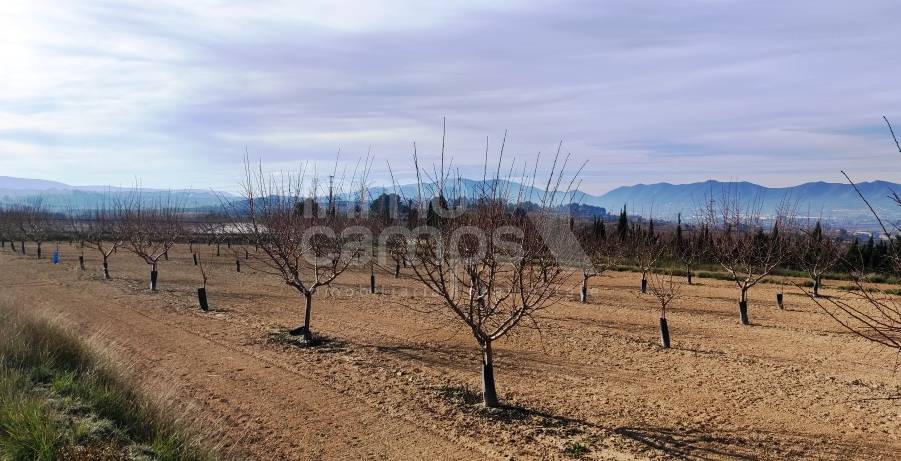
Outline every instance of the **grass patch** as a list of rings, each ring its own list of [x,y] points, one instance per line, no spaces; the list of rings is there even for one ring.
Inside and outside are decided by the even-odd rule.
[[[301,335],[293,335],[288,329],[272,330],[266,334],[265,340],[267,344],[275,344],[288,347],[299,348],[314,348],[318,351],[323,352],[336,352],[346,350],[346,343],[338,339],[316,333],[313,334],[311,339],[307,340]]]
[[[579,441],[570,441],[563,445],[563,453],[569,457],[578,459],[582,458],[590,452],[590,448],[586,444]]]
[[[33,318],[10,309],[0,308],[0,460],[108,459],[204,460],[213,459],[212,453],[200,447],[176,419],[147,400],[118,372],[77,337],[50,322]]]
[[[731,275],[723,271],[720,266],[711,264],[701,264],[694,267],[692,273],[693,277],[723,280],[732,280]],[[812,288],[813,283],[809,278],[808,272],[781,268],[777,268],[772,271],[771,276],[761,281],[764,283],[782,283],[773,277],[791,277],[809,279],[798,284]],[[863,282],[901,285],[901,278],[880,273],[866,273],[859,277]],[[688,272],[686,269],[677,267],[673,268],[663,265],[653,267],[651,271],[656,273],[671,272],[674,276],[686,277]],[[822,275],[822,280],[850,281],[856,279],[848,272],[830,272]],[[628,264],[615,266],[614,270],[621,272],[642,272],[638,266]]]
[[[464,385],[459,386],[447,384],[439,387],[437,390],[439,397],[456,404],[463,405],[474,405],[482,403],[482,396],[480,392]]]

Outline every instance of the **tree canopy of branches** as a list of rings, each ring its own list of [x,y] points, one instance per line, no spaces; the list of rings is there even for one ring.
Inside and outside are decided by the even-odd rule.
[[[740,321],[745,325],[749,324],[747,312],[747,292],[772,272],[787,257],[785,232],[780,231],[792,228],[793,217],[787,206],[780,207],[767,230],[760,214],[760,204],[756,199],[743,204],[737,195],[724,190],[720,201],[710,199],[706,208],[701,215],[705,226],[710,230],[710,254],[725,270],[736,285],[740,292],[739,301]]]
[[[641,282],[641,293],[647,293],[648,275],[664,251],[666,246],[653,231],[653,221],[650,221],[650,227],[646,230],[637,226],[630,231],[628,241],[628,250],[641,272],[642,277]]]
[[[831,270],[840,262],[842,255],[842,246],[837,240],[824,234],[820,223],[818,220],[814,226],[802,230],[794,248],[799,252],[797,260],[807,273],[813,283],[812,296],[818,297],[821,284],[822,277],[827,271]]]
[[[412,233],[412,276],[430,290],[439,300],[437,309],[445,310],[464,325],[480,348],[482,359],[482,390],[484,404],[489,407],[498,405],[494,374],[494,343],[525,324],[538,329],[536,314],[551,305],[571,270],[566,268],[565,261],[572,260],[561,248],[568,248],[561,239],[568,233],[568,217],[554,214],[551,209],[565,198],[570,199],[569,187],[561,188],[566,163],[557,153],[544,190],[536,200],[538,204],[526,214],[515,212],[519,204],[532,198],[512,193],[504,179],[515,170],[511,164],[508,174],[502,176],[500,159],[494,178],[487,178],[469,200],[463,200],[461,189],[445,186],[448,175],[445,168],[437,169],[434,195],[424,200],[420,196],[418,206],[432,216],[423,227],[417,227]],[[415,152],[418,178],[422,177]],[[575,236],[569,233],[573,245],[578,246]],[[420,191],[427,186],[420,178]],[[445,196],[447,189],[458,191]]]
[[[123,245],[123,239],[120,217],[116,208],[101,206],[89,213],[80,215],[70,211],[70,217],[73,235],[81,241],[83,245],[95,250],[101,255],[103,275],[108,281],[111,277],[109,271],[109,258],[117,249]]]
[[[49,212],[45,210],[41,202],[19,205],[12,207],[9,215],[20,239],[21,249],[22,253],[25,254],[25,242],[30,241],[36,243],[36,254],[37,258],[42,258],[42,245],[50,232],[53,223]]]
[[[355,196],[357,206],[347,205],[345,212],[338,212],[335,198],[343,188],[343,180],[337,184],[337,190],[329,186],[327,207],[313,206],[322,190],[318,177],[310,165],[304,164],[297,174],[268,174],[246,162],[241,208],[233,206],[228,212],[237,232],[259,248],[259,252],[250,255],[249,265],[260,272],[278,277],[286,284],[299,292],[305,298],[304,323],[289,332],[294,335],[300,335],[308,342],[315,340],[311,329],[312,301],[318,289],[329,285],[349,267],[353,261],[363,255],[371,238],[367,229],[355,225],[359,213],[367,208],[358,205],[364,196],[368,165],[363,166],[362,171],[354,171],[348,183],[360,185],[360,194]]]
[[[160,200],[155,203],[145,203],[137,188],[131,195],[120,202],[117,206],[118,222],[119,226],[118,235],[122,239],[124,248],[136,255],[151,267],[151,290],[157,290],[158,262],[185,233],[181,206],[168,200]]]
[[[670,348],[670,336],[666,314],[668,306],[679,296],[681,286],[675,279],[674,272],[674,268],[671,266],[665,270],[652,272],[650,275],[650,290],[660,306],[660,323],[661,343],[664,349]]]
[[[588,282],[590,278],[603,275],[606,271],[615,269],[623,258],[626,245],[620,239],[618,234],[607,235],[603,222],[594,221],[591,231],[583,240],[583,247],[588,258],[588,263],[582,266],[582,281],[580,289],[580,302],[588,303]]]
[[[892,296],[868,290],[863,277],[865,271],[862,257],[855,258],[853,252],[847,259],[847,265],[858,268],[854,283],[856,288],[848,299],[830,297],[824,301],[814,298],[818,305],[831,317],[848,330],[868,340],[901,353],[901,305]],[[896,225],[887,224],[878,214],[848,175],[843,172],[846,178],[855,189],[863,202],[866,204],[886,235],[898,234],[901,229]],[[894,274],[901,274],[901,260],[896,242],[890,239],[886,242],[886,262]],[[887,117],[883,117],[897,149],[901,155],[901,146]],[[897,206],[901,209],[901,199],[896,192],[892,191],[891,196]],[[852,252],[857,247],[852,247]]]

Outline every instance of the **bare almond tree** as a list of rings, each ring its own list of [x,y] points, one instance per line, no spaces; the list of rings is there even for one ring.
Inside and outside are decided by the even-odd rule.
[[[393,264],[393,274],[395,278],[399,278],[401,275],[401,269],[407,265],[408,251],[408,246],[407,241],[403,236],[403,234],[392,234],[388,236],[384,245],[385,249]]]
[[[862,263],[849,258],[845,263],[850,266],[855,288],[848,299],[834,297],[830,297],[825,300],[813,298],[820,308],[846,329],[863,338],[901,353],[901,305],[895,297],[876,290],[870,290],[863,276],[864,272]],[[901,230],[897,225],[887,223],[876,211],[856,185],[846,173],[842,172],[866,205],[886,235],[898,235]],[[888,254],[892,272],[896,275],[901,274],[901,255],[893,238],[888,243]],[[901,146],[887,117],[883,117],[891,135],[896,149],[901,153]],[[891,191],[890,196],[898,207],[901,208],[901,198],[895,191]]]
[[[326,193],[311,165],[305,163],[297,174],[265,174],[260,166],[254,168],[249,162],[245,162],[245,178],[243,186],[243,198],[240,205],[228,205],[227,211],[235,230],[260,250],[249,255],[248,265],[260,272],[277,277],[301,294],[305,301],[303,325],[289,331],[291,335],[300,336],[309,344],[316,343],[311,326],[313,299],[319,289],[328,286],[367,251],[369,235],[366,229],[356,225],[356,211],[365,211],[365,207],[352,203],[344,203],[345,210],[338,210],[338,199],[343,181],[339,182],[337,191],[332,187],[328,188],[327,201],[322,207],[318,200]],[[366,172],[355,171],[349,180],[349,184],[360,184],[361,191],[365,188]],[[363,190],[356,197],[366,196]]]
[[[796,244],[796,248],[798,252],[798,262],[808,274],[813,284],[812,297],[818,297],[823,275],[834,268],[841,260],[843,247],[836,239],[824,234],[820,223],[818,220],[815,225],[803,230]]]
[[[103,205],[86,214],[79,216],[72,213],[72,226],[74,235],[79,239],[82,245],[97,251],[102,259],[102,271],[104,279],[110,280],[109,263],[109,258],[123,243],[119,218],[115,208]]]
[[[640,289],[642,293],[647,293],[648,281],[648,275],[652,270],[663,252],[665,247],[661,242],[658,236],[648,229],[644,229],[640,227],[636,227],[630,231],[629,249],[636,264],[641,272],[642,277]]]
[[[203,260],[198,257],[197,260],[198,264],[197,265],[202,281],[202,287],[197,288],[198,300],[200,306],[203,311],[208,311],[209,309],[207,294],[208,273],[207,272],[204,265]]]
[[[661,343],[662,347],[666,349],[670,348],[670,336],[667,317],[667,308],[674,300],[678,298],[681,285],[676,280],[675,275],[675,268],[671,266],[661,271],[656,271],[652,272],[649,278],[650,291],[659,303],[660,307],[660,327]]]
[[[0,249],[5,249],[8,240],[13,246],[10,248],[15,252],[14,241],[14,234],[11,213],[7,208],[0,208]]]
[[[783,261],[787,254],[785,233],[780,230],[792,228],[793,217],[786,206],[781,206],[767,227],[761,217],[759,200],[742,203],[737,195],[724,190],[720,201],[711,199],[701,216],[710,232],[711,255],[726,271],[739,290],[739,306],[740,320],[743,325],[749,325],[747,298],[748,291],[759,283],[773,271]]]
[[[17,226],[21,241],[22,254],[26,254],[25,242],[30,241],[36,243],[36,256],[38,259],[42,258],[42,245],[46,240],[51,227],[51,221],[49,213],[45,210],[41,202],[39,201],[34,203],[25,205],[19,205],[14,208],[15,223]]]
[[[582,276],[582,280],[580,288],[580,303],[588,303],[588,283],[590,278],[602,276],[606,271],[615,269],[621,262],[624,254],[626,245],[615,235],[607,235],[602,238],[595,237],[591,240],[584,242],[583,246],[589,258],[589,264],[583,266],[581,272]]]
[[[226,231],[226,225],[224,220],[217,219],[216,215],[209,218],[209,220],[199,224],[199,229],[201,234],[208,245],[215,245],[215,256],[221,256],[221,245],[230,237]]]
[[[675,258],[681,262],[686,271],[686,279],[690,286],[693,282],[694,267],[705,258],[707,249],[705,244],[709,239],[709,231],[704,225],[699,229],[696,227],[692,229],[682,230],[680,217],[680,222],[673,240],[673,251]]]
[[[118,204],[117,211],[119,228],[118,233],[126,249],[139,257],[147,264],[151,266],[150,285],[151,290],[156,291],[158,287],[158,264],[160,259],[167,255],[170,248],[186,234],[184,227],[181,206],[168,198],[151,204],[144,201],[140,191],[136,188],[133,193]]]
[[[559,291],[572,272],[570,263],[574,255],[562,255],[557,240],[569,235],[573,245],[578,246],[575,236],[559,229],[568,229],[569,217],[559,215],[552,210],[564,200],[571,200],[570,188],[561,188],[566,163],[556,156],[545,189],[527,213],[514,213],[517,205],[531,199],[521,192],[513,192],[505,178],[515,170],[511,165],[508,175],[502,173],[500,160],[494,178],[486,180],[474,191],[464,191],[457,181],[448,182],[450,168],[444,167],[444,153],[442,149],[442,161],[431,183],[422,180],[423,174],[419,168],[418,155],[413,153],[421,190],[432,188],[431,197],[417,199],[417,206],[429,225],[417,227],[413,232],[412,277],[421,283],[437,297],[436,312],[444,311],[460,321],[479,346],[482,358],[482,392],[484,405],[491,408],[498,405],[494,371],[494,343],[525,324],[538,329],[537,315],[558,299]],[[549,249],[556,250],[552,258],[546,257]]]

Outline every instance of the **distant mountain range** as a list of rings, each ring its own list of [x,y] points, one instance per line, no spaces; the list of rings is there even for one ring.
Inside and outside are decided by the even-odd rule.
[[[858,224],[871,226],[874,220],[866,205],[851,185],[842,183],[812,182],[790,187],[771,188],[747,182],[724,182],[709,180],[703,182],[684,184],[658,183],[619,187],[599,196],[580,192],[572,193],[573,201],[585,205],[603,208],[609,213],[617,213],[625,205],[629,214],[673,221],[680,212],[687,219],[699,212],[709,199],[722,200],[725,195],[739,197],[743,205],[759,207],[760,214],[773,216],[783,203],[793,208],[798,216],[819,218],[837,224]],[[901,193],[901,184],[882,181],[857,183],[861,192],[882,217],[892,222],[901,219],[901,208],[890,197],[893,190]],[[509,196],[527,201],[538,201],[544,192],[540,189],[502,180],[497,183],[498,187],[507,189]],[[383,193],[397,193],[406,197],[417,197],[417,186],[413,184],[394,187],[376,188],[372,189],[373,196]],[[476,196],[478,190],[486,185],[481,181],[463,179],[455,186],[470,197]],[[438,188],[433,185],[426,185],[423,195],[430,195]],[[564,198],[560,194],[554,198],[558,204]],[[495,181],[488,181],[490,187]],[[446,190],[453,186],[445,185]]]
[[[711,180],[703,182],[684,184],[655,183],[620,187],[598,196],[580,192],[565,197],[561,192],[554,197],[556,203],[569,202],[571,197],[580,204],[603,208],[614,214],[625,205],[630,215],[639,215],[672,221],[679,212],[687,219],[696,214],[709,199],[721,200],[725,193],[745,201],[756,201],[763,215],[773,215],[783,201],[792,204],[799,216],[818,217],[835,224],[872,226],[873,218],[866,206],[850,184],[813,182],[790,187],[771,188],[747,182],[722,182]],[[132,192],[131,188],[100,186],[73,186],[51,181],[0,176],[0,205],[39,200],[48,208],[61,211],[73,206],[77,208],[88,208],[104,203],[110,195],[124,195]],[[506,190],[507,196],[524,201],[538,202],[545,192],[541,189],[503,180],[488,181],[463,179],[445,185],[446,195],[464,195],[475,198],[481,188],[493,186]],[[149,201],[168,197],[188,208],[217,208],[224,201],[238,198],[228,193],[190,189],[177,190],[141,189],[142,197]],[[901,208],[889,197],[893,190],[901,192],[901,184],[882,181],[858,183],[859,190],[882,217],[891,222],[901,220]],[[393,187],[376,186],[370,189],[370,197],[374,198],[383,193],[396,193],[406,198],[416,198],[419,192],[415,183]],[[427,184],[422,187],[422,194],[426,196],[434,195],[437,185]]]
[[[825,220],[846,223],[869,223],[874,219],[858,194],[850,184],[838,183],[812,182],[790,187],[771,188],[747,182],[722,182],[710,180],[703,182],[677,185],[666,183],[642,184],[617,188],[599,197],[587,196],[581,202],[616,210],[626,205],[630,213],[670,218],[680,212],[685,216],[694,215],[709,199],[722,200],[724,194],[740,198],[744,201],[755,201],[760,207],[762,214],[773,215],[783,202],[793,207],[798,216],[821,217]],[[901,219],[901,208],[891,198],[892,190],[901,193],[901,184],[882,181],[857,183],[859,190],[883,218],[893,221]]]
[[[64,211],[71,208],[78,209],[86,209],[95,208],[104,204],[109,204],[110,198],[122,198],[133,192],[135,188],[128,188],[108,186],[73,186],[58,182],[45,180],[0,176],[0,205],[5,205],[40,202],[43,206],[52,211]],[[146,188],[140,188],[141,199],[148,203],[163,200],[169,200],[186,208],[203,208],[220,206],[223,198],[227,200],[236,198],[231,194],[192,189],[169,190]]]

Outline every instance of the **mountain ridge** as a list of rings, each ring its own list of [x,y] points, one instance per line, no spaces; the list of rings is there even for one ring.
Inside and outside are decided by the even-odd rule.
[[[697,213],[708,199],[718,200],[724,194],[737,196],[743,201],[754,200],[763,215],[773,214],[785,200],[794,204],[796,213],[803,216],[820,217],[828,221],[843,222],[872,221],[872,215],[851,184],[820,181],[803,183],[793,186],[769,187],[746,181],[721,181],[710,179],[700,182],[677,184],[662,182],[618,187],[598,196],[575,190],[571,200],[560,192],[554,198],[555,203],[570,202],[604,208],[610,212],[615,212],[626,206],[629,213],[662,219],[673,219],[679,214],[690,216]],[[73,186],[49,180],[0,176],[0,204],[9,204],[38,199],[50,207],[63,209],[75,202],[82,207],[89,207],[104,200],[107,193],[124,194],[134,189],[111,186]],[[475,180],[462,178],[445,184],[445,195],[451,195],[452,188],[460,188],[456,192],[471,197],[476,196],[479,188],[496,186],[506,190],[514,198],[519,197],[523,201],[537,201],[544,190],[508,180]],[[880,180],[857,183],[857,187],[883,218],[892,221],[901,219],[901,209],[889,195],[895,190],[901,191],[901,184]],[[231,194],[209,190],[187,189],[160,189],[140,188],[151,197],[174,194],[189,208],[215,207],[221,205],[223,198],[229,200],[237,197]],[[383,193],[398,193],[405,198],[415,198],[421,188],[415,184],[372,186],[369,191],[372,199]],[[437,184],[423,184],[422,193],[427,196],[433,195],[437,189]]]

